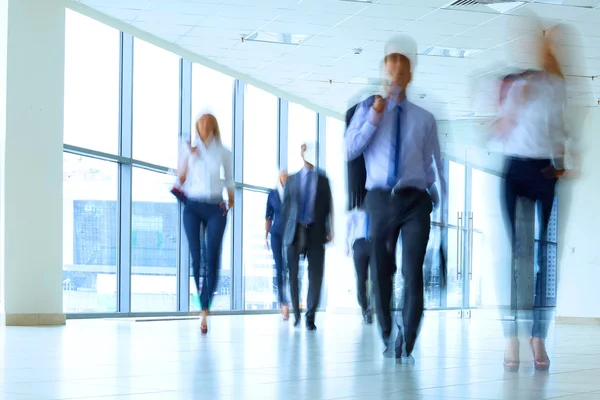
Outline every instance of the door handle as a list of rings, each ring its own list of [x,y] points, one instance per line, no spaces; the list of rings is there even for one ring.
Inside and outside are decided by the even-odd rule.
[[[473,218],[473,214],[474,213],[470,212],[469,219],[469,247],[470,251],[469,262],[469,280],[472,280],[473,254],[473,241],[474,231]]]
[[[456,279],[459,280],[461,279],[462,271],[461,272],[462,264],[462,228],[463,224],[462,223],[462,212],[458,211],[457,214],[457,272]]]

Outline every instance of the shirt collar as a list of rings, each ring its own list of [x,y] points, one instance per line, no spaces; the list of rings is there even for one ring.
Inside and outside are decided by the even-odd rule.
[[[408,101],[406,97],[401,101],[399,102],[396,100],[398,96],[396,95],[392,95],[388,97],[387,106],[388,111],[391,110],[397,106],[399,106],[401,110],[406,110],[407,105]]]

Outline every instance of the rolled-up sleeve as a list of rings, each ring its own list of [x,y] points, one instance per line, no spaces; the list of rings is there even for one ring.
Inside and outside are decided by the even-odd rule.
[[[345,137],[345,142],[348,160],[353,160],[362,154],[369,145],[372,140],[377,129],[375,122],[377,115],[374,110],[363,102],[358,106],[354,115],[349,125],[346,130]]]
[[[225,185],[227,189],[233,189],[234,185],[232,173],[232,152],[224,148],[222,155],[222,162],[224,173],[224,177]]]

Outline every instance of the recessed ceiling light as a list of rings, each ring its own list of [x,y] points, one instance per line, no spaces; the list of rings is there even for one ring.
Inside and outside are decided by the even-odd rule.
[[[481,52],[481,50],[474,49],[456,48],[448,48],[435,46],[431,46],[419,52],[419,55],[430,56],[445,57],[462,58],[466,58],[472,56]]]
[[[522,6],[526,3],[525,1],[503,0],[456,0],[441,8],[448,9],[465,11],[489,13],[495,13],[504,14],[517,8]]]
[[[271,43],[283,44],[292,45],[298,45],[302,43],[308,39],[311,35],[303,34],[297,34],[281,33],[258,31],[249,35],[242,37],[242,41],[249,41]]]

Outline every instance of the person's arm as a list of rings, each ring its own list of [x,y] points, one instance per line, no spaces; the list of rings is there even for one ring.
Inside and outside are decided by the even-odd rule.
[[[181,185],[182,186],[185,182],[187,178],[188,168],[188,162],[189,158],[186,156],[184,160],[180,163],[180,167],[177,172],[178,179],[179,185]]]
[[[271,230],[272,222],[274,215],[274,209],[271,202],[272,196],[272,191],[268,196],[266,207],[265,226],[265,239],[267,247],[269,246],[268,241],[268,237]]]
[[[228,209],[231,209],[234,205],[234,199],[235,195],[233,179],[232,172],[232,152],[224,148],[222,162],[224,172],[225,184],[228,194]]]
[[[564,157],[565,159],[565,147],[569,137],[568,131],[565,128],[564,119],[564,115],[566,104],[566,89],[563,81],[556,83],[557,87],[554,87],[554,94],[549,113],[548,130],[551,135],[552,143],[552,157],[555,169],[562,172],[565,168]]]
[[[362,102],[356,109],[355,113],[345,133],[345,143],[347,154],[347,159],[352,160],[361,155],[370,144],[375,134],[378,125],[382,117],[383,113],[376,112],[374,108],[370,106],[369,107],[367,102]]]
[[[330,187],[329,179],[325,177],[326,188],[327,204],[326,206],[328,210],[326,220],[326,243],[332,242],[334,234],[333,229],[334,224],[333,217],[334,219],[333,212],[333,206],[332,195]]]
[[[355,221],[354,222],[355,217],[355,213],[351,213],[348,218],[347,225],[346,246],[346,254],[349,255],[351,251],[353,234]]]
[[[424,160],[428,160],[428,164],[426,172],[427,186],[430,194],[436,206],[441,205],[441,200],[446,198],[446,193],[447,189],[443,171],[443,166],[436,122],[433,116],[425,144],[424,151]],[[439,181],[441,193],[438,193],[435,185],[436,181]]]
[[[291,175],[288,180],[284,186],[284,192],[282,201],[281,212],[281,216],[284,228],[289,217],[291,197],[290,188],[295,182],[295,175]]]

